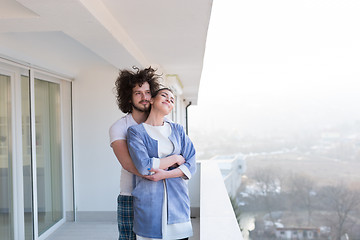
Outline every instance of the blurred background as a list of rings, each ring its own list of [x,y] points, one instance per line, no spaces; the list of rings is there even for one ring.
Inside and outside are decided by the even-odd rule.
[[[278,0],[274,1],[257,0],[253,1],[215,1],[212,9],[198,104],[189,108],[189,133],[196,145],[199,159],[220,159],[229,158],[239,159],[242,170],[238,175],[238,188],[229,192],[233,200],[233,206],[241,217],[240,228],[253,239],[279,239],[292,231],[292,237],[313,235],[304,239],[360,239],[359,197],[358,193],[360,182],[360,96],[360,34],[358,30],[360,21],[360,3],[356,1],[292,1]],[[275,230],[282,226],[282,233]]]

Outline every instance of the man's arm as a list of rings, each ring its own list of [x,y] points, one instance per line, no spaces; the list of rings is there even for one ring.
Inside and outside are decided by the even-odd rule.
[[[136,168],[130,156],[126,140],[115,140],[111,145],[116,156],[119,162],[124,169],[131,173],[141,177],[144,176],[140,174]],[[164,158],[160,159],[160,167],[158,168],[165,169],[175,164],[181,165],[181,164],[185,162],[184,158],[180,155],[174,155]],[[171,171],[166,171],[165,175],[164,172],[163,174],[160,170],[158,171],[151,171],[154,172],[159,172],[158,176],[152,177],[155,179],[162,180],[157,178],[161,178],[164,179],[167,178],[179,177],[173,174],[175,173]]]
[[[154,174],[146,176],[143,177],[145,178],[152,181],[157,181],[170,178],[183,177],[186,175],[178,168],[175,168],[175,169],[168,171],[161,169],[152,169],[149,171],[154,172]]]
[[[116,156],[119,162],[124,169],[133,174],[140,176],[142,176],[137,170],[129,154],[128,148],[126,140],[115,140],[117,141],[112,142],[111,146],[113,149],[114,153]]]

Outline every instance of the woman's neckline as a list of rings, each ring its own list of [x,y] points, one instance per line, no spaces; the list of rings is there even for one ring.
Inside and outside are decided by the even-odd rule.
[[[151,127],[164,127],[165,125],[165,121],[161,124],[163,125],[154,125],[147,123],[144,122],[143,124],[144,124]]]

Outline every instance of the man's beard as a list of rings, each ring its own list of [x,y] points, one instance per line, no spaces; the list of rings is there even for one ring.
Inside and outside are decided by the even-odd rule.
[[[140,112],[148,113],[150,110],[150,106],[146,107],[143,109],[142,109],[138,107],[133,103],[132,104],[133,108]]]

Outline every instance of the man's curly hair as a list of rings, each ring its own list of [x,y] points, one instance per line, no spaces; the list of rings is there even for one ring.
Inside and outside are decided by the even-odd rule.
[[[133,88],[137,85],[142,86],[145,82],[149,83],[151,95],[159,89],[160,85],[159,81],[160,75],[156,74],[156,70],[151,67],[151,66],[142,70],[134,66],[134,71],[124,70],[120,70],[118,78],[116,80],[115,85],[117,104],[120,110],[125,113],[132,113],[132,92]]]

